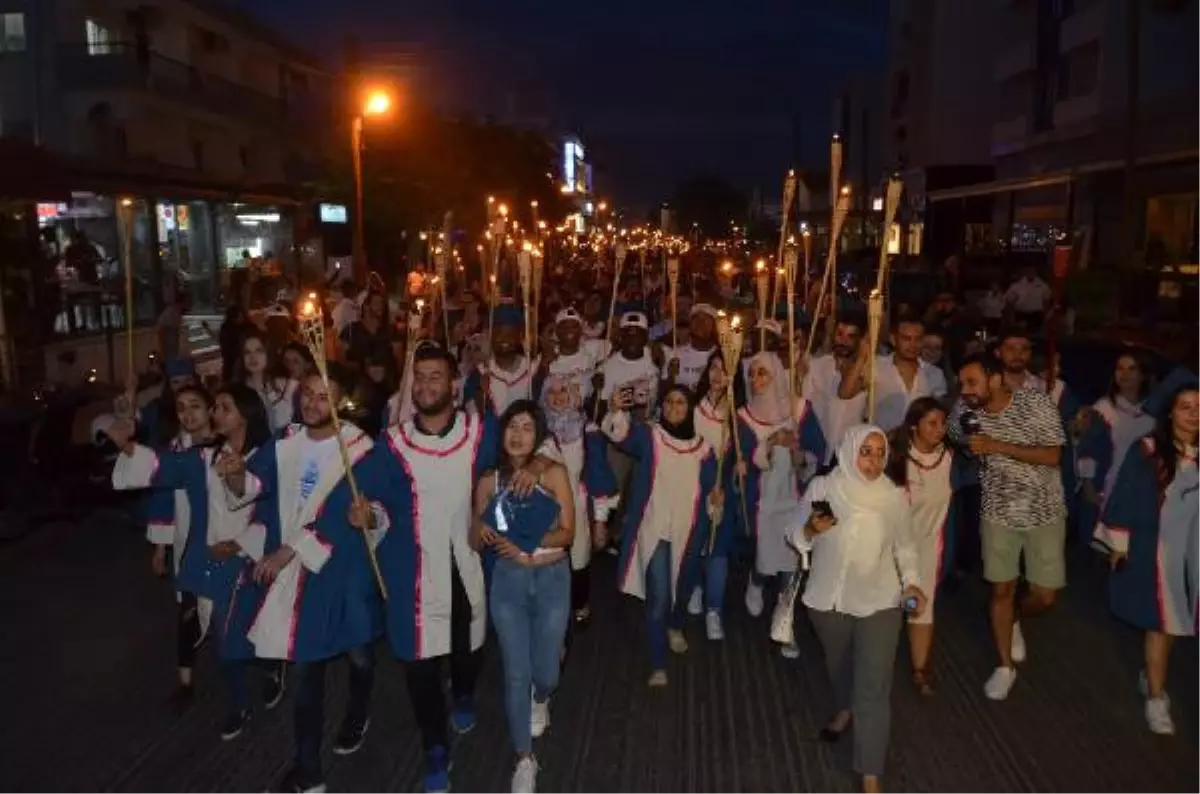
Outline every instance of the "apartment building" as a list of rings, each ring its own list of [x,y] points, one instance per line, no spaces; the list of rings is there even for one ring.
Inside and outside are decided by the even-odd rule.
[[[1086,228],[1091,238],[1089,264],[1096,266],[1196,263],[1198,78],[1196,69],[1198,13],[1196,0],[1157,0],[1135,3],[1124,0],[997,0],[980,10],[996,42],[988,94],[992,97],[990,149],[997,176],[991,183],[934,192],[934,201],[952,202],[980,196],[993,196],[996,239],[1003,250],[1042,251],[1073,230]],[[1126,163],[1135,163],[1133,187],[1134,261],[1127,262],[1121,241],[1126,215]],[[1131,80],[1136,87],[1131,113]],[[1134,158],[1127,158],[1132,139]]]
[[[40,297],[36,305],[11,309],[30,313],[40,341],[71,339],[125,325],[124,306],[108,305],[128,259],[135,276],[134,323],[151,322],[176,292],[185,291],[195,306],[216,308],[255,274],[296,275],[318,216],[301,187],[317,178],[332,120],[331,81],[316,59],[222,0],[0,0],[0,134],[12,159],[33,151],[55,171],[0,187],[3,198],[27,203],[22,213],[39,245],[43,260],[28,270],[29,294]],[[345,211],[326,214],[345,221]]]

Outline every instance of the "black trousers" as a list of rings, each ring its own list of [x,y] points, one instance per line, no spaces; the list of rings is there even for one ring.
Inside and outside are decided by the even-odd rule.
[[[422,734],[424,750],[428,751],[436,747],[448,747],[447,725],[448,717],[443,682],[443,660],[445,656],[409,661],[405,667],[406,681],[415,717]],[[452,564],[451,623],[451,648],[449,659],[451,693],[456,704],[470,705],[482,663],[482,649],[472,652],[470,634],[471,606],[457,569]]]
[[[196,595],[184,592],[180,597],[178,608],[177,655],[178,667],[186,669],[195,668],[197,654],[197,646],[201,637],[201,629]]]
[[[591,575],[590,565],[580,570],[571,570],[571,606],[573,613],[590,605],[590,583]]]

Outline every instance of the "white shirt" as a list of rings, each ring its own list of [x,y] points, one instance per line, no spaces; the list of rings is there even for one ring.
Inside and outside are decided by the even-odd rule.
[[[679,358],[679,373],[675,382],[694,390],[705,370],[712,353],[719,348],[715,346],[708,350],[697,350],[689,343],[672,352],[666,352],[666,360],[662,372],[662,378],[666,378],[669,371],[670,361],[674,356]]]
[[[1002,319],[1006,303],[1006,296],[1000,293],[989,291],[978,300],[977,304],[982,316],[986,319]]]
[[[867,617],[880,611],[898,607],[903,586],[920,585],[917,550],[912,538],[911,517],[902,492],[897,489],[897,509],[881,512],[853,511],[833,498],[828,477],[816,477],[804,494],[791,535],[794,543],[802,552],[811,551],[811,570],[802,601],[811,609],[838,612],[856,617]],[[833,528],[808,540],[802,529],[811,515],[813,500],[829,500],[838,522]]]
[[[319,441],[311,438],[306,430],[301,432],[300,447],[301,453],[300,478],[298,492],[299,497],[297,511],[303,510],[308,499],[313,492],[322,472],[329,466],[336,464],[339,453],[336,435]]]
[[[1051,288],[1039,278],[1035,277],[1031,279],[1022,278],[1011,285],[1005,294],[1006,302],[1013,304],[1015,311],[1019,313],[1031,313],[1044,311],[1046,302],[1051,298]]]
[[[930,396],[940,399],[946,396],[948,390],[944,375],[941,370],[922,361],[918,361],[918,368],[910,392],[895,363],[894,356],[876,356],[875,369],[875,424],[887,432],[902,425],[909,406],[918,398]]]
[[[581,399],[585,401],[590,398],[592,391],[591,378],[606,357],[608,344],[603,340],[584,339],[575,353],[568,355],[561,355],[553,360],[547,369],[551,375],[568,379],[573,390],[577,389]]]
[[[632,360],[625,358],[624,354],[618,351],[606,360],[603,366],[604,382],[600,398],[608,401],[616,390],[626,387],[633,388],[635,406],[647,406],[651,411],[656,403],[659,374],[659,368],[655,365],[649,349],[646,347],[641,358]]]
[[[802,385],[802,393],[812,404],[827,444],[826,462],[832,459],[848,427],[862,423],[866,405],[866,392],[861,392],[849,400],[840,399],[837,393],[841,379],[841,374],[837,367],[835,356],[825,355],[812,359],[808,373]]]
[[[331,312],[330,317],[337,334],[340,337],[346,328],[351,325],[359,319],[359,307],[356,301],[349,298],[342,298],[334,307]]]

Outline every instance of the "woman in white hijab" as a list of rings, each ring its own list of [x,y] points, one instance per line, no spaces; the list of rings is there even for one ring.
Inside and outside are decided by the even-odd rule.
[[[764,609],[763,585],[770,580],[781,580],[781,589],[797,569],[797,554],[789,544],[790,531],[800,504],[803,480],[815,473],[817,463],[825,457],[825,441],[815,414],[805,398],[790,399],[789,376],[776,354],[758,353],[749,360],[748,402],[737,412],[738,437],[742,452],[749,464],[745,480],[748,532],[755,541],[755,569],[746,588],[745,601],[748,613],[757,617]],[[781,647],[781,652],[787,659],[800,655],[797,646],[793,643]]]
[[[886,757],[890,720],[890,692],[903,611],[916,618],[924,611],[928,599],[917,585],[920,580],[917,550],[912,536],[909,510],[903,493],[884,474],[889,449],[883,430],[870,424],[849,427],[837,451],[838,465],[830,474],[813,479],[802,501],[793,538],[797,548],[812,555],[810,576],[802,598],[824,651],[827,669],[834,686],[837,713],[820,734],[823,740],[834,743],[854,721],[854,768],[862,777],[863,791],[878,791]]]

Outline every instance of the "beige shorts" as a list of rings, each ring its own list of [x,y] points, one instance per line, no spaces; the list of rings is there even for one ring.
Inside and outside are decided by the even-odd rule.
[[[1053,590],[1061,589],[1066,586],[1065,563],[1065,541],[1066,523],[1065,518],[1040,526],[1020,530],[983,518],[981,525],[982,552],[984,567],[984,577],[988,582],[999,583],[1015,581],[1020,577],[1022,552],[1024,552],[1025,578],[1031,584]]]

